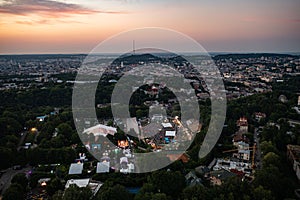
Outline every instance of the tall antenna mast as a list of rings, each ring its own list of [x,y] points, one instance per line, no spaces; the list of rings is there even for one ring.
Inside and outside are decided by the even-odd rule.
[[[135,56],[135,40],[133,40],[133,53]]]

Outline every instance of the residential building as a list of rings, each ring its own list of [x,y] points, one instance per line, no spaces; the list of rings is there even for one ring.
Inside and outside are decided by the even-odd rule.
[[[293,170],[294,170],[299,181],[300,179],[300,146],[298,145],[287,145],[287,156],[288,158],[291,162],[293,166]]]

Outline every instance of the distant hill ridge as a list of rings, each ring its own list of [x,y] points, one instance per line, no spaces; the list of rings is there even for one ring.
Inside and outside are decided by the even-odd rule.
[[[300,56],[298,55],[285,54],[277,53],[232,53],[228,54],[225,54],[213,56],[214,59],[226,59],[230,58],[234,59],[251,58],[269,57],[278,57],[276,58],[285,57],[292,57],[296,58]]]

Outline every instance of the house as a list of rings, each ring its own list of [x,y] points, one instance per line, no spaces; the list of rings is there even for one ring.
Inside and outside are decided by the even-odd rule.
[[[239,131],[237,132],[236,132],[234,136],[232,141],[234,146],[235,146],[237,147],[239,142],[243,142],[248,143],[249,141],[249,139],[242,133],[244,132]]]
[[[199,166],[195,168],[195,171],[201,175],[205,175],[210,172],[210,169],[206,166]]]
[[[237,151],[239,152],[235,154],[234,153],[234,157],[244,160],[249,161],[250,159],[250,150],[249,149],[247,150],[242,149]]]
[[[266,118],[266,114],[261,112],[255,112],[254,114],[255,120],[259,122],[263,119]]]
[[[235,143],[235,147],[236,145],[238,149],[238,152],[233,154],[233,157],[237,157],[236,158],[245,160],[249,161],[250,159],[250,155],[249,144],[243,141],[238,141],[240,142]]]
[[[300,121],[289,119],[288,118],[288,122],[291,127],[300,126]]]
[[[215,157],[208,166],[208,168],[209,170],[213,168],[213,166],[217,163],[217,159]]]
[[[197,177],[197,174],[196,176],[195,171],[192,171],[190,172],[186,175],[185,176],[186,184],[189,186],[202,185],[202,179]]]
[[[241,117],[237,122],[237,126],[239,127],[239,131],[243,133],[247,133],[248,131],[248,123],[247,118],[243,117]]]

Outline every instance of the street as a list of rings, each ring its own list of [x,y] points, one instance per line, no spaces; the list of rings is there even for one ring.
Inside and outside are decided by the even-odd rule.
[[[258,128],[255,128],[254,133],[254,141],[256,144],[256,152],[255,156],[256,166],[258,169],[262,168],[261,152],[260,145],[260,140],[259,135]]]
[[[17,174],[20,173],[24,173],[29,171],[33,168],[29,167],[24,168],[19,170],[14,170],[13,168],[9,168],[5,170],[4,169],[4,174],[1,176],[0,181],[0,187],[1,195],[3,195],[3,194],[8,187],[10,186],[12,178]]]

